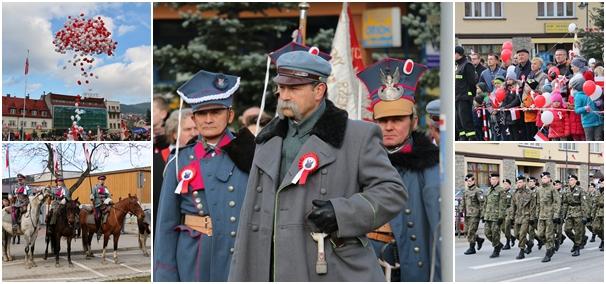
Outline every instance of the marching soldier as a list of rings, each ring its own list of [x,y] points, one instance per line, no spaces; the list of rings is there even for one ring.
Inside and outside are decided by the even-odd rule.
[[[595,198],[597,194],[596,189],[596,187],[594,183],[590,183],[587,192],[588,208],[589,212],[593,212],[594,206],[595,208]],[[593,215],[589,215],[590,219],[588,222],[587,229],[592,233],[591,238],[588,242],[595,242],[596,233],[592,225]]]
[[[542,243],[537,239],[536,234],[536,227],[538,222],[537,221],[535,217],[534,219],[530,220],[528,230],[528,242],[526,246],[526,254],[530,254],[532,252],[532,248],[534,245],[534,241],[536,238],[540,246],[542,246]],[[529,177],[528,182],[528,187],[531,192],[536,195],[537,189],[537,179],[534,177]]]
[[[518,240],[518,246],[520,251],[516,259],[521,259],[525,258],[525,250],[527,242],[528,242],[527,237],[528,230],[530,223],[536,221],[536,195],[525,185],[526,178],[523,176],[518,176],[516,183],[516,190],[512,198],[511,213],[515,225],[514,228],[514,232]]]
[[[111,194],[109,190],[105,185],[106,175],[102,175],[98,177],[98,182],[92,187],[90,197],[93,202],[95,209],[94,215],[95,219],[95,223],[97,231],[97,239],[99,240],[103,234],[102,230],[103,218],[109,208],[110,203],[111,205]]]
[[[584,224],[586,224],[588,219],[585,206],[586,204],[586,196],[585,192],[581,187],[576,175],[571,174],[568,179],[569,183],[569,189],[565,194],[561,205],[564,207],[565,227],[564,229],[567,236],[572,240],[574,244],[571,250],[573,256],[580,256],[580,248],[582,244],[585,231]]]
[[[561,181],[557,179],[554,183],[554,189],[559,193],[560,197],[560,210],[559,214],[561,222],[557,223],[554,223],[555,245],[555,250],[558,251],[560,246],[563,242],[564,241],[563,228],[563,215],[564,217],[562,203],[564,194],[567,189],[563,186]]]
[[[493,248],[493,252],[490,256],[491,259],[499,256],[500,252],[504,245],[500,241],[500,225],[504,222],[506,210],[506,201],[503,195],[504,190],[499,184],[499,173],[490,173],[490,187],[486,195],[486,200],[484,204],[483,216],[483,220],[485,223],[485,235],[492,244]]]
[[[154,251],[154,281],[179,282],[227,282],[236,236],[242,232],[237,230],[239,222],[250,225],[248,221],[241,222],[240,209],[242,208],[254,150],[254,135],[244,126],[237,136],[228,129],[235,116],[232,106],[234,94],[240,86],[240,77],[209,72],[202,70],[177,90],[183,101],[191,105],[193,113],[192,117],[199,134],[184,146],[173,151],[164,170],[164,176],[159,203]],[[259,189],[249,188],[253,192]]]
[[[536,200],[537,198],[537,208],[538,226],[537,235],[540,241],[546,245],[546,254],[542,261],[543,262],[549,262],[555,251],[554,244],[553,223],[559,224],[561,221],[559,214],[560,210],[559,203],[560,205],[560,194],[553,188],[551,178],[549,172],[543,172],[541,175],[541,186],[537,191]]]
[[[501,225],[501,229],[504,234],[506,238],[506,243],[502,250],[508,250],[514,245],[515,239],[511,233],[512,225],[511,202],[512,199],[511,182],[509,179],[504,179],[503,182],[503,196],[501,196],[505,199],[506,205],[506,214],[505,221]],[[511,241],[511,246],[510,244]]]
[[[65,185],[63,178],[57,176],[56,181],[56,186],[52,190],[52,200],[51,204],[50,209],[46,217],[46,223],[51,225],[47,227],[52,230],[52,229],[56,223],[57,216],[59,209],[58,209],[60,205],[65,205],[67,201],[71,201],[71,194]]]
[[[384,268],[386,274],[393,268],[391,275],[386,275],[386,280],[394,282],[416,282],[441,281],[439,234],[437,230],[440,218],[439,198],[439,148],[433,144],[425,133],[416,130],[418,118],[413,92],[400,89],[401,96],[386,100],[387,91],[381,92],[378,97],[374,97],[372,110],[374,122],[378,124],[383,134],[383,144],[387,151],[390,162],[397,170],[408,193],[409,198],[403,210],[393,219],[378,229],[368,234],[380,263]],[[394,87],[380,74],[403,70],[406,61],[388,58],[365,70],[367,81],[380,81],[381,86],[387,90]],[[418,73],[399,77],[400,81],[391,83],[415,86],[421,74],[427,67],[415,63],[412,69]]]
[[[478,236],[477,233],[478,226],[483,212],[484,200],[483,191],[476,186],[474,174],[469,174],[465,176],[466,188],[461,202],[461,211],[463,212],[465,219],[465,227],[467,231],[467,238],[469,245],[469,249],[463,253],[467,255],[476,253],[475,247],[477,243],[477,249],[480,250],[485,239]]]
[[[593,228],[598,236],[602,240],[599,247],[600,251],[603,251],[604,241],[603,231],[604,203],[604,192],[603,194],[604,188],[602,187],[598,187],[595,196],[594,202],[594,206],[591,214],[593,221]]]
[[[29,202],[29,197],[32,193],[28,185],[25,184],[26,177],[22,174],[18,173],[17,176],[17,184],[13,191],[13,194],[15,198],[15,202],[12,206],[12,225],[13,233],[17,232],[20,224],[21,216],[27,209]]]

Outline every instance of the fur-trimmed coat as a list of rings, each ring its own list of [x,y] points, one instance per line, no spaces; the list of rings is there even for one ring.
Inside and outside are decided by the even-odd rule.
[[[404,208],[396,217],[389,222],[395,237],[398,250],[401,282],[429,282],[432,263],[435,270],[433,281],[441,282],[440,265],[440,251],[439,238],[440,202],[439,148],[433,144],[425,134],[414,131],[412,135],[412,149],[389,154],[389,158],[392,164],[397,170],[408,192],[408,199]],[[383,243],[373,241],[374,248],[379,254]],[[432,245],[435,245],[435,254],[432,253]]]
[[[407,196],[400,177],[389,161],[387,153],[381,145],[381,132],[378,126],[367,122],[348,120],[346,112],[335,107],[333,103],[327,100],[325,111],[314,126],[309,137],[299,151],[284,178],[279,180],[282,143],[288,129],[288,120],[275,118],[261,132],[256,139],[257,144],[246,195],[242,209],[229,277],[229,281],[298,281],[302,282],[323,281],[358,281],[363,282],[384,281],[384,276],[366,234],[392,219],[403,209]],[[344,246],[336,246],[329,238],[325,238],[325,253],[328,273],[323,275],[316,274],[317,244],[309,234],[317,229],[306,217],[312,210],[312,203],[314,199],[329,200],[334,208],[339,230],[331,235],[332,240],[344,241]],[[304,185],[292,184],[293,177],[297,174],[300,157],[311,152],[316,153],[319,159],[319,168],[309,175]]]

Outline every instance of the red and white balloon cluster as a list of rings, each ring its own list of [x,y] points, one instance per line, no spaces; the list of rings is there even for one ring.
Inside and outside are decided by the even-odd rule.
[[[75,112],[74,110],[75,114],[70,117],[72,121],[72,125],[69,131],[68,139],[71,140],[78,140],[78,138],[83,131],[84,131],[83,127],[79,126],[78,123],[81,119],[81,115],[85,113],[85,111],[79,108],[81,99],[81,98],[82,97],[80,95],[76,96],[75,108],[76,106]]]
[[[56,52],[63,54],[70,52],[75,52],[73,58],[67,61],[67,65],[63,67],[64,71],[70,65],[79,70],[81,78],[76,82],[78,85],[89,84],[92,79],[98,79],[99,77],[91,72],[92,67],[95,60],[94,55],[106,54],[111,57],[115,52],[118,43],[111,38],[111,33],[101,17],[93,18],[86,18],[83,12],[77,17],[69,16],[62,29],[56,32],[53,42]]]

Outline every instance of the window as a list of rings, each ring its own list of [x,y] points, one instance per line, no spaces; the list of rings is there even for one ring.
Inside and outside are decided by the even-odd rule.
[[[41,114],[43,116],[47,116],[47,112],[46,111],[42,111]]]
[[[503,18],[502,2],[465,2],[465,18]]]
[[[16,126],[16,121],[12,120],[9,121],[9,126],[14,126],[12,127]]]
[[[522,147],[539,148],[543,148],[542,143],[533,143],[527,142],[529,143],[519,143],[519,146]]]
[[[32,110],[31,113],[32,116],[36,116],[37,115],[37,111],[36,110]]]
[[[24,109],[20,109],[20,113],[22,116],[25,112],[25,110]]]
[[[16,114],[16,109],[15,108],[11,108],[10,110],[10,114]]]
[[[589,145],[591,154],[592,153],[602,153],[601,144],[597,143],[590,143]]]
[[[43,128],[46,128],[47,126],[47,122],[46,121],[42,121],[42,123],[41,123]]]
[[[571,143],[559,143],[559,149],[563,151],[577,151],[577,144]]]
[[[476,184],[480,187],[489,187],[490,185],[489,183],[490,173],[495,172],[499,172],[499,164],[472,163],[471,161],[468,165],[468,173],[473,174],[476,179]]]
[[[36,122],[31,122],[30,125],[31,128],[36,128],[36,124],[37,126]]]
[[[574,8],[575,3],[571,2],[538,2],[537,5],[537,16],[540,18],[570,18],[575,17],[575,6]]]
[[[21,121],[20,124],[21,127],[25,127],[26,126],[26,122],[25,121]]]

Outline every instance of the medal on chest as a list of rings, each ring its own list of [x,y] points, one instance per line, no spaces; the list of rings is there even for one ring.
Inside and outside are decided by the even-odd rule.
[[[319,159],[316,153],[310,152],[303,155],[300,159],[298,164],[299,170],[293,179],[291,184],[297,184],[304,185],[306,182],[308,176],[313,172],[318,169],[319,165]]]

